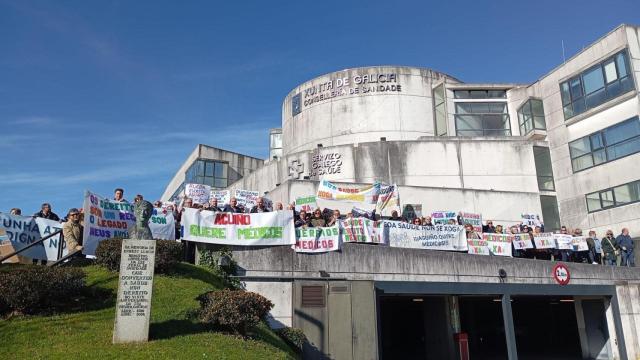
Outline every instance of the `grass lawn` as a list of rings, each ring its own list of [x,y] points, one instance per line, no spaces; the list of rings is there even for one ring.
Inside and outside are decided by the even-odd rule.
[[[84,267],[89,293],[79,300],[72,312],[48,316],[20,316],[0,321],[0,359],[44,358],[49,359],[63,358],[68,359],[88,358],[95,359],[114,359],[118,358],[141,359],[296,359],[296,354],[264,324],[257,330],[253,340],[244,340],[236,337],[208,331],[188,316],[189,312],[199,308],[196,297],[204,292],[222,287],[219,279],[205,268],[183,263],[178,265],[173,275],[156,275],[154,279],[149,342],[135,345],[115,345],[111,344],[115,313],[115,302],[118,278],[117,274],[96,266]]]

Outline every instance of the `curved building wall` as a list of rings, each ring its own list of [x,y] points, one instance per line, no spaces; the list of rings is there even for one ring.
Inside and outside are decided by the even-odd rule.
[[[408,67],[380,66],[349,69],[320,76],[297,87],[287,95],[283,103],[283,151],[284,155],[315,148],[320,144],[330,146],[376,141],[383,137],[390,141],[397,140],[415,140],[422,136],[434,135],[432,87],[441,81],[459,82],[448,75],[427,69]]]

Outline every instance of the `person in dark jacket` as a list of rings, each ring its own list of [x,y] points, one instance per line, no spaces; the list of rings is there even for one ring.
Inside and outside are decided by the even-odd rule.
[[[495,233],[495,228],[492,221],[491,220],[487,220],[485,225],[482,228],[483,233]]]
[[[257,202],[256,200],[256,205],[251,208],[250,213],[258,213],[269,212],[270,210],[266,207],[264,203],[264,199],[262,197],[258,197]]]
[[[616,238],[616,242],[619,248],[620,248],[622,261],[621,262],[621,266],[635,267],[634,250],[634,244],[629,234],[628,228],[623,228],[620,235]]]
[[[226,204],[223,210],[223,212],[239,213],[243,213],[244,212],[242,208],[237,204],[237,200],[235,197],[231,197],[230,200],[229,204]]]
[[[218,212],[222,211],[222,209],[218,206],[218,202],[217,198],[214,197],[209,200],[209,204],[208,204],[202,209],[204,210]]]
[[[34,214],[33,216],[47,219],[56,221],[60,221],[60,219],[57,214],[53,213],[51,209],[51,207],[49,203],[43,203],[40,211]]]
[[[300,210],[299,214],[294,223],[294,225],[297,229],[299,227],[303,227],[305,228],[310,226],[310,223],[305,210]]]
[[[607,230],[606,235],[601,242],[602,246],[603,258],[603,264],[608,265],[617,265],[617,257],[619,252],[619,248],[614,237],[612,230]]]

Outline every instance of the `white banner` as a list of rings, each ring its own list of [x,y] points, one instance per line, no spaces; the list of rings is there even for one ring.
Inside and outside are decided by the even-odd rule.
[[[469,239],[467,240],[468,246],[468,252],[469,254],[480,255],[486,255],[486,256],[490,255],[490,253],[487,241],[483,239]]]
[[[522,221],[523,225],[526,225],[530,227],[541,226],[541,223],[539,215],[535,214],[521,214]]]
[[[384,209],[388,209],[390,211],[396,211],[400,212],[400,205],[398,185],[394,184],[392,185],[380,185],[379,191],[379,195],[376,204],[376,211],[381,214]]]
[[[380,187],[379,183],[364,186],[352,187],[338,186],[326,180],[321,180],[319,184],[316,196],[318,199],[339,201],[352,202],[356,202],[368,204],[376,204],[378,197]]]
[[[117,237],[125,239],[129,239],[129,234],[128,229],[135,224],[134,206],[126,202],[120,202],[102,197],[89,191],[85,191],[83,205],[85,217],[83,239],[83,253],[87,255],[95,255],[95,250],[99,242],[106,239]]]
[[[239,190],[235,190],[234,196],[235,196],[238,205],[245,209],[245,212],[249,212],[253,206],[255,206],[257,202],[257,198],[259,197],[259,191]]]
[[[385,221],[382,222],[384,227],[383,236],[388,244],[393,247],[416,248],[422,249],[441,250],[468,251],[466,235],[462,226],[456,225],[442,225],[428,226],[416,225],[395,221]]]
[[[154,208],[152,216],[149,221],[149,227],[151,231],[153,239],[168,240],[175,240],[175,220],[172,211],[163,210],[162,208]]]
[[[292,247],[296,252],[305,253],[320,253],[339,250],[339,242],[340,230],[338,225],[330,227],[306,228],[299,228],[295,229],[296,237],[296,243]]]
[[[311,196],[298,197],[295,201],[295,209],[298,213],[302,210],[309,214],[310,213],[317,208],[316,197],[315,195],[309,195]]]
[[[541,233],[537,234],[534,234],[534,238],[535,248],[538,249],[545,249],[556,248],[556,243],[555,238],[553,233]]]
[[[185,196],[192,199],[194,204],[200,204],[204,205],[208,204],[211,191],[211,187],[209,185],[197,184],[190,184],[185,184]]]
[[[572,237],[572,250],[575,251],[588,251],[589,249],[587,241],[586,243],[586,238],[583,236],[575,236],[577,237]]]
[[[225,204],[229,204],[231,196],[230,191],[228,190],[211,190],[210,193],[210,200],[214,198],[217,199],[218,205],[218,207],[223,208]]]
[[[0,213],[0,224],[4,239],[9,241],[14,251],[19,250],[57,231],[62,229],[63,224],[59,222],[42,218],[37,218],[13,215],[4,213]],[[53,261],[57,260],[58,246],[63,245],[63,256],[67,254],[66,247],[59,234],[46,240],[42,243],[20,253],[20,256],[36,259]]]
[[[452,211],[436,211],[431,214],[433,224],[436,225],[448,225],[451,221],[455,222],[455,225],[457,225],[457,216],[456,212]]]
[[[489,250],[492,255],[505,256],[512,257],[512,245],[513,235],[487,233],[483,233],[483,238],[487,243]]]
[[[384,239],[382,237],[380,232],[381,226],[381,222],[377,222],[366,218],[353,218],[340,221],[340,225],[342,230],[342,236],[343,242],[354,242],[377,243],[384,243]]]
[[[207,243],[232,245],[249,246],[295,245],[295,235],[292,211],[277,211],[264,213],[246,214],[227,213],[206,211],[199,211],[195,209],[185,209],[182,218],[183,231],[182,238],[186,240]]]
[[[572,239],[572,235],[566,234],[554,234],[554,238],[556,242],[557,248],[563,250],[573,250]]]
[[[521,234],[516,234],[512,235],[513,237],[513,245],[514,249],[521,250],[529,249],[533,248],[533,244],[530,237],[528,233],[525,233]]]

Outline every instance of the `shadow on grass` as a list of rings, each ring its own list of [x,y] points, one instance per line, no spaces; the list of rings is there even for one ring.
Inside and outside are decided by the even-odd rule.
[[[299,354],[282,339],[276,334],[274,330],[269,329],[268,325],[262,322],[252,331],[252,338],[262,341],[271,345],[276,348],[281,350],[296,358],[299,358]]]
[[[182,319],[180,320],[169,320],[157,323],[150,323],[150,340],[156,340],[169,339],[174,337],[195,334],[211,331],[203,324],[192,321],[188,319]]]
[[[168,272],[164,275],[169,277],[191,279],[196,279],[209,284],[213,286],[217,289],[221,289],[224,288],[223,282],[221,278],[210,271],[203,267],[185,263],[178,263],[172,267],[171,271]]]

